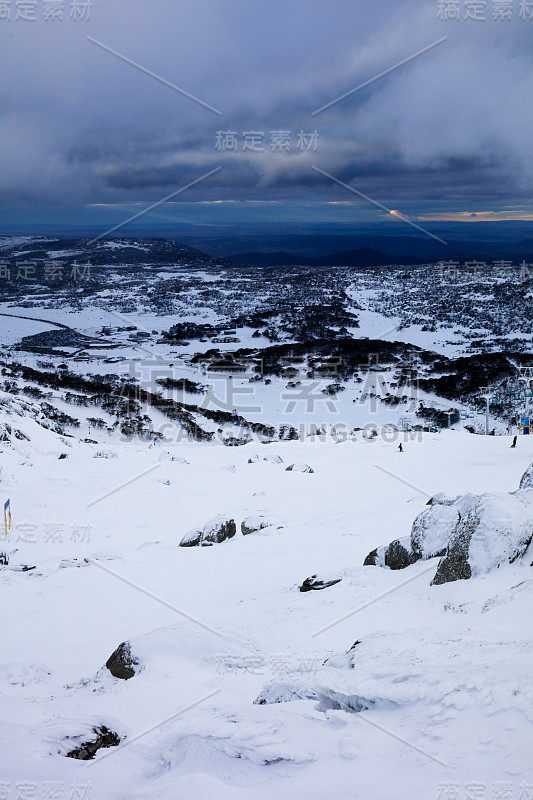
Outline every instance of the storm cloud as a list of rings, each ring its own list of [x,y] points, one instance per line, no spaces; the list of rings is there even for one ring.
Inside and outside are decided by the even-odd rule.
[[[486,21],[439,20],[437,0],[389,2],[294,0],[290,3],[206,0],[162,0],[149,4],[135,0],[93,0],[89,20],[70,18],[70,2],[65,3],[64,20],[44,21],[41,0],[37,0],[36,21],[15,20],[14,2],[10,20],[0,20],[2,80],[0,87],[0,205],[27,207],[61,207],[153,201],[221,165],[220,172],[187,192],[186,201],[241,200],[292,202],[355,201],[351,195],[312,170],[313,165],[407,213],[500,209],[510,204],[529,208],[533,168],[529,133],[533,128],[533,20],[521,19],[517,0],[512,21],[493,21],[491,0],[487,2]],[[313,117],[316,109],[445,36],[446,41],[389,75]],[[89,36],[222,112],[219,116],[93,43]],[[271,152],[270,134],[277,130],[291,131],[291,152]],[[263,132],[264,152],[243,151],[243,131]],[[239,152],[217,150],[217,131],[236,131]],[[299,152],[296,147],[299,131],[309,134],[318,131],[317,151]]]

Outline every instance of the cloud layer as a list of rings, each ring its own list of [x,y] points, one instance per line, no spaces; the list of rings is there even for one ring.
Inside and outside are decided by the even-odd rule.
[[[0,84],[0,205],[49,207],[156,200],[221,164],[222,171],[190,192],[184,200],[277,200],[281,202],[355,200],[312,170],[312,163],[386,204],[412,214],[492,210],[529,204],[533,174],[533,156],[529,140],[533,124],[533,20],[519,20],[517,0],[513,22],[493,22],[488,0],[486,22],[442,22],[437,19],[438,4],[432,0],[383,1],[371,5],[363,0],[304,0],[257,2],[242,0],[160,0],[153,4],[132,0],[93,0],[90,22],[69,20],[67,3],[63,22],[0,20],[2,74],[11,76]],[[447,42],[314,118],[315,109],[446,35]],[[87,34],[223,112],[217,116],[88,41]],[[270,152],[270,131],[291,130],[292,152]],[[222,153],[215,148],[218,129],[238,133],[239,151]],[[264,131],[264,153],[243,152],[243,131]],[[299,153],[295,147],[299,131],[320,133],[316,152]]]

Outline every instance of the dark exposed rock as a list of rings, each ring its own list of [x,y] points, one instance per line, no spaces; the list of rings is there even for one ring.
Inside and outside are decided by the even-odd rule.
[[[526,470],[522,476],[520,482],[519,489],[524,489],[533,488],[533,464],[531,464]]]
[[[234,519],[228,519],[222,515],[211,520],[205,525],[203,530],[200,544],[220,543],[235,536],[236,532],[236,525]]]
[[[135,668],[139,663],[138,659],[132,655],[130,642],[124,642],[119,645],[106,662],[106,666],[114,677],[126,680],[133,678],[137,671]]]
[[[234,519],[228,519],[225,515],[220,515],[207,522],[202,530],[194,529],[185,534],[180,543],[180,547],[209,546],[222,542],[235,536],[237,528]]]
[[[467,580],[471,578],[472,572],[467,560],[468,556],[467,546],[466,541],[455,547],[439,564],[435,575],[430,585],[437,585],[458,580]]]
[[[194,529],[185,534],[180,543],[179,547],[191,547],[199,545],[202,535],[202,531]]]
[[[67,757],[80,760],[92,760],[99,749],[106,748],[115,747],[120,744],[120,737],[114,732],[109,730],[106,726],[103,725],[98,728],[94,728],[93,731],[97,738],[93,741],[85,742],[76,748],[67,753]]]
[[[364,561],[364,565],[387,567],[393,570],[403,569],[420,560],[426,560],[436,557],[442,557],[460,519],[459,510],[452,505],[457,501],[447,499],[443,494],[433,496],[431,505],[417,516],[413,523],[410,537],[395,540],[388,545],[377,548],[369,553]]]
[[[341,582],[342,578],[338,578],[327,581],[323,581],[317,578],[317,575],[313,575],[312,577],[306,578],[300,587],[300,592],[306,592],[316,590],[321,590],[332,586],[340,582]]]
[[[241,531],[243,535],[248,535],[270,527],[276,527],[278,528],[283,527],[279,523],[279,519],[275,517],[271,517],[259,514],[261,515],[246,517],[241,523]]]
[[[7,553],[5,552],[0,552],[0,566],[7,566],[9,563],[9,558]]]
[[[369,553],[365,559],[364,566],[376,566],[387,567],[392,570],[403,569],[415,562],[420,558],[412,551],[410,537],[403,537],[405,538],[395,540],[388,545],[377,548]]]
[[[378,566],[378,548],[376,548],[368,554],[364,561],[364,566]]]
[[[306,464],[300,463],[295,463],[287,467],[285,471],[293,471],[305,473],[314,473],[313,468]]]
[[[395,540],[386,548],[385,555],[385,565],[389,567],[392,570],[398,570],[403,569],[418,560],[417,556],[410,550],[408,550],[400,540]]]

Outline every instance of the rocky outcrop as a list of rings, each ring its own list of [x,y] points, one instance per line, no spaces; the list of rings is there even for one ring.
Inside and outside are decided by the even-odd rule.
[[[125,680],[132,678],[138,671],[139,660],[131,653],[131,646],[129,642],[122,642],[108,659],[105,665],[114,677]]]
[[[409,537],[395,540],[388,545],[377,548],[369,553],[364,562],[364,566],[376,566],[387,567],[392,570],[398,570],[406,567],[418,560],[417,556],[413,553]]]
[[[414,521],[411,532],[410,541],[410,548],[411,554],[415,561],[419,559],[427,559],[444,555],[448,543],[459,520],[459,510],[452,504],[456,501],[447,501],[443,495],[444,503],[435,503],[428,509],[419,514]]]
[[[447,546],[446,553],[439,563],[432,585],[437,585],[486,573],[506,563],[512,563],[524,556],[533,539],[533,489],[525,489],[508,495],[483,495],[472,498],[467,506],[463,507],[460,519]]]
[[[220,515],[209,521],[204,527],[200,543],[202,545],[220,543],[235,536],[236,532],[236,525],[234,519],[229,519],[222,515]]]
[[[437,494],[428,508],[418,515],[413,524],[410,537],[396,540],[387,546],[378,547],[366,556],[364,565],[387,567],[391,569],[402,569],[418,561],[441,557],[431,585],[467,579],[476,575],[483,574],[506,563],[511,563],[524,556],[533,538],[533,489],[520,489],[512,494],[484,495],[464,495],[452,500]]]
[[[121,740],[117,734],[103,725],[98,728],[93,728],[93,732],[96,736],[96,739],[83,743],[76,748],[67,753],[67,757],[82,760],[92,760],[99,749],[114,747],[119,745]]]
[[[196,529],[192,530],[185,534],[180,543],[180,547],[204,546],[208,546],[222,542],[235,536],[236,532],[236,525],[234,520],[223,515],[220,515],[207,522],[201,531]]]
[[[295,463],[287,467],[285,471],[292,471],[306,473],[314,473],[313,468],[306,464],[302,463]]]
[[[304,592],[321,590],[328,588],[341,582],[342,578],[336,578],[328,580],[322,580],[318,578],[316,574],[310,577],[305,579],[300,587],[300,592]]]
[[[279,518],[265,514],[259,514],[254,517],[246,517],[241,523],[241,532],[244,537],[251,533],[256,533],[265,529],[266,528],[282,528]]]
[[[189,547],[198,546],[200,543],[202,535],[202,531],[197,529],[193,529],[185,534],[180,543],[179,547]]]
[[[392,570],[398,570],[403,569],[415,562],[417,558],[410,547],[410,541],[408,538],[404,540],[399,539],[391,542],[385,551],[384,556],[385,566]]]

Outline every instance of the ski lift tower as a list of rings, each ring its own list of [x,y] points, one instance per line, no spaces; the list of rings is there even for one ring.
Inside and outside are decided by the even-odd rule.
[[[485,428],[486,426],[485,434],[489,436],[490,422],[489,416],[490,412],[490,402],[492,395],[488,387],[481,387],[481,397],[485,399],[486,403],[486,423]]]
[[[531,416],[531,400],[533,394],[531,385],[533,381],[533,367],[520,367],[519,370],[518,380],[524,384],[523,397],[524,395],[524,409],[523,418],[527,419],[528,423],[527,427],[529,427],[529,423]]]

